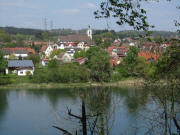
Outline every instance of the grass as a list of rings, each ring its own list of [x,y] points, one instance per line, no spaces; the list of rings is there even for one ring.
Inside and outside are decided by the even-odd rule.
[[[85,83],[39,83],[41,84],[36,83],[32,83],[28,82],[28,78],[24,77],[24,78],[21,77],[17,79],[15,83],[10,84],[6,85],[2,85],[1,84],[0,89],[20,89],[22,88],[27,89],[46,88],[73,88],[77,87],[75,88],[88,87],[95,86],[112,87],[110,86],[119,87],[123,87],[123,86],[127,87],[131,87],[138,86],[136,87],[143,85],[143,80],[141,79],[129,79],[115,82],[101,83],[93,82],[89,83],[91,82]]]

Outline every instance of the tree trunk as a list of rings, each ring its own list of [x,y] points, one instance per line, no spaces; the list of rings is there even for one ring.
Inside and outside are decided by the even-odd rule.
[[[84,101],[82,101],[82,121],[83,131],[83,135],[87,135],[87,129],[86,116],[86,110]]]

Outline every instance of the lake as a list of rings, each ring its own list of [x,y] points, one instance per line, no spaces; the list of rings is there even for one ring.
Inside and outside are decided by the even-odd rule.
[[[155,99],[153,95],[150,91],[146,89],[124,88],[108,88],[95,87],[86,89],[85,88],[79,89],[74,88],[70,89],[65,88],[63,89],[54,89],[10,90],[0,90],[0,135],[59,135],[63,134],[62,132],[52,126],[57,126],[62,128],[66,130],[71,133],[79,132],[77,133],[82,135],[82,126],[81,121],[68,114],[68,109],[71,114],[81,117],[82,109],[82,103],[85,103],[85,106],[87,118],[87,129],[89,134],[92,129],[94,123],[94,134],[127,135],[131,135],[136,134],[140,135],[147,134],[160,134],[164,131],[163,123],[164,119],[160,117],[163,111],[160,104]],[[175,127],[171,121],[171,132],[176,133]],[[158,124],[161,123],[162,125]]]

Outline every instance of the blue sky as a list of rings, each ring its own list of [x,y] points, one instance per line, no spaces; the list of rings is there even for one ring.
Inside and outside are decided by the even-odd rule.
[[[117,31],[130,29],[127,25],[119,26],[116,24],[114,19],[110,19],[106,20],[105,19],[99,20],[95,19],[93,13],[96,9],[97,10],[99,5],[102,0],[0,0],[0,26],[11,26],[29,28],[36,28],[43,29],[44,25],[43,21],[46,16],[47,20],[48,28],[50,28],[50,21],[53,21],[54,28],[67,28],[78,29],[87,28],[89,24],[93,28],[98,29],[102,29],[106,28],[113,29]],[[180,0],[172,0],[172,2],[167,2],[164,0],[159,0],[162,2],[154,2],[151,0],[151,2],[143,2],[142,5],[147,11],[148,20],[151,24],[155,25],[155,29],[157,30],[176,31],[177,27],[174,27],[174,19],[180,20],[180,10],[176,10],[176,6],[180,5]],[[108,22],[108,27],[107,25]]]

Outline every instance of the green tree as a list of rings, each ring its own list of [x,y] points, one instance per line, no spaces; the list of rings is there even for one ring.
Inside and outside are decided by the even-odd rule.
[[[58,50],[55,50],[51,53],[50,58],[54,58],[54,56],[59,54],[65,51],[61,49],[56,49]]]
[[[111,67],[109,62],[110,58],[108,53],[104,50],[97,47],[93,47],[91,48],[87,51],[87,55],[88,61],[86,63],[87,66],[90,70],[90,76],[92,80],[102,82],[102,81],[106,81],[110,80],[111,74]]]
[[[158,62],[156,66],[157,66],[156,76],[157,78],[161,78],[170,80],[175,79],[180,79],[180,47],[178,42],[175,42],[166,53],[163,54],[163,55]]]
[[[0,74],[4,73],[6,68],[7,68],[7,62],[4,58],[3,52],[1,50],[0,53]]]
[[[140,3],[135,1],[129,0],[106,0],[108,1],[103,1],[100,5],[100,10],[95,11],[94,13],[96,18],[108,18],[112,16],[113,17],[117,19],[116,23],[119,25],[127,24],[132,27],[136,30],[143,30],[147,31],[150,26],[146,20],[147,20],[146,11],[142,8],[141,7]],[[153,27],[152,25],[151,27]]]
[[[86,57],[86,51],[84,50],[79,51],[81,52],[75,51],[74,56],[74,58],[85,57]]]
[[[51,59],[53,60],[50,60],[48,64],[48,68],[54,68],[54,69],[59,67],[59,64],[57,60],[55,59]]]
[[[131,73],[132,75],[133,73],[134,67],[136,66],[138,54],[139,51],[138,48],[134,47],[136,46],[131,46],[129,52],[128,52],[126,57],[125,57],[123,61],[128,69]]]
[[[14,60],[18,58],[13,54],[10,54],[9,58],[10,60]]]
[[[12,41],[12,37],[8,34],[5,32],[1,30],[0,31],[0,41],[5,42],[11,42]]]
[[[40,57],[37,53],[36,55],[30,55],[25,59],[32,60],[34,64],[35,65],[40,63]]]

